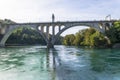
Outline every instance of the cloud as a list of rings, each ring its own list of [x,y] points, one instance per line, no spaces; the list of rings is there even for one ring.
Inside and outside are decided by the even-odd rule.
[[[18,22],[32,22],[47,21],[51,21],[51,17],[52,13],[54,13],[57,21],[62,21],[79,20],[86,20],[103,19],[109,14],[110,14],[114,17],[112,18],[120,18],[119,10],[120,8],[120,0],[108,0],[110,1],[104,0],[71,0],[0,0],[0,8],[1,12],[0,14],[0,18],[7,18],[12,19]]]

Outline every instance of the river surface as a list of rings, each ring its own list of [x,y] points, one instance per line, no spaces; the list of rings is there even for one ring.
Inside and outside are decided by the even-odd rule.
[[[55,46],[55,48],[53,49],[48,50],[45,46],[27,46],[25,47],[14,47],[0,48],[0,80],[120,80],[120,50],[118,49],[97,49],[81,48],[66,46]]]

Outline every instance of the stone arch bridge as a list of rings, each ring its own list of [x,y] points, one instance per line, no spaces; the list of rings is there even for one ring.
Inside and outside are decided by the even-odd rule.
[[[5,43],[11,34],[14,30],[20,27],[31,27],[37,30],[42,36],[45,40],[47,44],[48,49],[49,48],[53,48],[55,43],[59,37],[61,33],[68,29],[72,27],[79,26],[79,27],[82,26],[86,26],[94,28],[98,30],[102,33],[103,33],[107,30],[109,30],[109,28],[114,24],[112,23],[118,20],[108,20],[110,21],[106,20],[101,20],[103,21],[74,21],[58,22],[48,22],[32,23],[21,23],[5,24],[0,24],[0,34],[5,35],[1,38],[0,45],[2,47],[6,46],[5,45]],[[57,27],[58,31],[57,33],[55,28]],[[48,35],[50,34],[50,31],[52,36]]]

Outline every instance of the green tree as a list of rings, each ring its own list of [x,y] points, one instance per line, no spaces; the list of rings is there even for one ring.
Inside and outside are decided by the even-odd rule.
[[[95,32],[95,33],[90,36],[90,46],[95,47],[99,47],[104,46],[105,47],[108,43],[103,34],[102,34],[98,31]]]
[[[91,43],[90,39],[90,36],[95,33],[95,29],[91,28],[87,29],[84,31],[84,36],[83,45],[90,46],[90,41]]]
[[[106,34],[110,40],[112,44],[116,43],[120,43],[120,21],[116,22],[115,22],[111,28],[107,31],[106,30]]]
[[[75,37],[73,34],[69,34],[71,35],[67,35],[64,37],[63,44],[65,45],[69,45],[70,46],[74,44],[73,41],[74,43]]]
[[[73,44],[76,46],[80,46],[82,41],[83,41],[83,37],[81,31],[77,32],[75,35],[75,39]]]

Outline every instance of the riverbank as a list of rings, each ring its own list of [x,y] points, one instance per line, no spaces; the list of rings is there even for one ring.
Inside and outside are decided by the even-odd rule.
[[[116,43],[116,44],[108,46],[103,46],[103,45],[95,47],[91,46],[73,46],[76,47],[89,48],[98,49],[105,49],[114,48],[118,48],[116,49],[120,48],[120,43]],[[35,44],[7,44],[5,45],[6,47],[13,46],[45,46],[47,45]],[[65,45],[64,44],[64,46],[65,46]]]
[[[112,48],[120,48],[120,43],[115,43],[117,44],[114,44]]]

